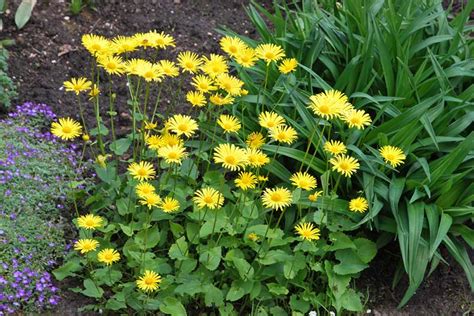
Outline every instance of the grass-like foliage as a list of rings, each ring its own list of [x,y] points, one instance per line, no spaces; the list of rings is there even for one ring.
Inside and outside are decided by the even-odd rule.
[[[474,2],[469,2],[457,16],[451,18],[441,5],[441,1],[348,1],[326,1],[322,8],[313,1],[275,4],[271,13],[255,2],[247,11],[262,40],[283,46],[288,56],[296,58],[300,65],[292,78],[273,77],[263,89],[257,85],[248,90],[258,92],[259,98],[288,120],[299,124],[299,135],[314,140],[306,106],[308,94],[335,88],[348,94],[356,108],[364,107],[373,119],[373,124],[361,132],[345,136],[347,146],[366,166],[346,188],[362,188],[370,206],[368,214],[357,224],[374,227],[381,232],[379,245],[395,238],[399,241],[402,263],[399,272],[403,269],[409,276],[409,286],[400,304],[406,304],[426,275],[433,271],[440,262],[446,263],[439,250],[443,246],[463,268],[470,283],[474,289],[474,270],[466,249],[474,245],[472,227],[474,191],[473,181],[474,135],[472,131],[474,86],[472,78],[474,74],[472,24],[467,23]],[[399,146],[407,156],[407,162],[396,170],[384,167],[364,152],[375,153],[371,147],[377,144]],[[265,83],[265,67],[248,71],[242,76],[246,84],[252,84],[257,76]],[[246,107],[246,118],[258,115],[258,106]],[[239,37],[251,45],[256,45],[256,41],[243,37]],[[403,273],[397,273],[394,284],[398,282]],[[318,172],[318,164],[308,166]],[[319,152],[315,161],[324,154]],[[274,174],[285,172],[281,168]],[[301,143],[300,151],[306,147]]]
[[[70,118],[62,118],[52,124],[52,134],[67,141],[83,136],[86,146],[96,158],[97,185],[86,193],[85,214],[73,220],[79,230],[79,238],[69,259],[54,274],[59,280],[72,276],[82,279],[82,286],[72,290],[97,300],[90,309],[126,310],[177,315],[218,312],[223,315],[256,314],[301,315],[313,309],[322,312],[363,309],[363,296],[350,286],[352,280],[359,276],[376,254],[376,245],[356,229],[365,216],[374,216],[381,208],[381,202],[374,201],[374,187],[363,183],[363,179],[387,181],[403,167],[406,157],[405,152],[386,140],[370,145],[361,141],[374,127],[375,113],[366,112],[361,104],[352,105],[345,94],[335,90],[313,93],[311,86],[300,86],[299,75],[309,71],[279,46],[266,43],[245,43],[234,37],[224,37],[220,43],[225,55],[200,56],[192,52],[180,52],[175,61],[161,59],[161,50],[176,45],[170,34],[151,32],[109,39],[96,35],[83,35],[83,44],[93,58],[89,77],[72,78],[64,83],[66,90],[77,95],[79,110],[92,106],[97,117],[95,124],[80,123]],[[116,135],[115,88],[125,84],[129,92],[130,134],[120,137]],[[186,94],[188,115],[173,113],[178,104],[176,96],[167,96],[163,103],[162,86],[175,79],[180,87],[193,87]]]

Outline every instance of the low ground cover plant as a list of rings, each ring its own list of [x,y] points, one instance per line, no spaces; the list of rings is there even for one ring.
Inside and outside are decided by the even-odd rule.
[[[8,59],[9,57],[8,52],[0,42],[0,112],[10,107],[12,99],[16,97],[17,93],[16,92],[16,88],[12,80],[8,74]]]
[[[380,247],[395,239],[399,243],[401,260],[393,280],[394,287],[403,275],[403,270],[408,276],[409,286],[399,306],[406,304],[424,279],[441,263],[448,263],[439,250],[445,247],[451,257],[461,265],[472,288],[474,289],[474,269],[467,250],[474,246],[472,226],[474,208],[473,163],[474,134],[472,130],[474,104],[472,79],[474,74],[472,23],[468,23],[470,13],[474,7],[474,2],[469,2],[457,16],[452,16],[442,6],[440,1],[361,1],[325,1],[321,3],[307,0],[298,2],[276,2],[271,13],[256,2],[249,8],[248,13],[261,38],[267,42],[284,47],[287,56],[298,60],[299,65],[293,76],[283,79],[276,70],[260,66],[247,70],[238,57],[235,62],[242,67],[241,77],[250,92],[259,96],[259,103],[266,102],[289,121],[304,121],[298,136],[313,138],[306,108],[308,91],[341,90],[349,96],[355,108],[364,108],[373,120],[372,125],[361,131],[345,138],[344,144],[368,167],[353,178],[350,185],[362,189],[370,209],[358,224],[381,232],[377,242]],[[404,165],[383,166],[364,152],[377,144],[381,146],[397,146],[407,158]],[[253,99],[253,105],[245,108],[245,117],[257,116],[259,110]],[[247,44],[255,46],[257,41],[225,30],[226,35],[236,35]],[[392,156],[398,152],[387,147],[386,155]],[[297,149],[305,151],[304,143]]]
[[[375,208],[367,198],[369,188],[354,179],[373,173],[385,179],[405,163],[405,152],[386,140],[372,146],[362,146],[360,140],[375,119],[360,106],[356,109],[344,92],[330,89],[315,93],[308,86],[305,92],[299,89],[299,103],[270,102],[268,89],[283,100],[288,100],[296,86],[295,72],[300,71],[298,60],[286,57],[282,46],[266,43],[247,44],[235,37],[225,37],[220,42],[224,55],[199,56],[193,52],[180,52],[175,60],[160,59],[160,50],[177,45],[169,34],[153,31],[110,39],[91,34],[83,35],[82,44],[93,56],[89,77],[71,78],[64,83],[66,90],[77,95],[79,108],[93,107],[97,120],[93,126],[68,118],[61,118],[52,124],[52,134],[66,141],[82,137],[96,158],[95,172],[100,180],[93,189],[80,193],[87,198],[83,214],[73,221],[80,231],[69,259],[53,273],[60,280],[73,276],[82,279],[82,286],[72,290],[97,300],[89,309],[156,311],[174,315],[201,312],[218,312],[223,315],[250,314],[303,314],[309,311],[362,311],[364,298],[350,284],[376,255],[376,245],[357,230],[358,223]],[[115,86],[124,83],[130,93],[129,102],[132,131],[124,137],[116,136]],[[176,97],[164,108],[161,99],[162,85],[169,80],[178,80],[180,87],[191,87],[186,96],[189,106],[187,114],[175,113]]]
[[[65,251],[64,227],[65,221],[61,219],[60,210],[65,207],[67,196],[73,192],[75,186],[80,185],[80,177],[82,170],[79,164],[78,153],[75,145],[66,145],[58,142],[46,128],[55,117],[48,105],[26,103],[10,113],[8,117],[0,121],[0,206],[0,314],[8,314],[20,311],[35,312],[58,305],[59,293],[49,272],[61,261]]]

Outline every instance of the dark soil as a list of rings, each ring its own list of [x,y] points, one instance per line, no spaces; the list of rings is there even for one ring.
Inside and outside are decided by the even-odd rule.
[[[245,13],[243,6],[247,4],[248,0],[133,0],[128,1],[112,0],[98,1],[97,10],[84,9],[79,16],[71,16],[68,10],[69,1],[54,0],[52,1],[39,1],[32,18],[24,29],[17,31],[13,26],[13,18],[11,13],[4,18],[5,31],[1,38],[10,38],[16,40],[16,45],[11,47],[10,72],[18,87],[19,97],[15,103],[20,104],[26,101],[33,101],[50,105],[59,116],[70,116],[78,118],[78,111],[74,95],[64,93],[62,86],[63,82],[73,76],[82,76],[86,74],[88,55],[80,46],[81,35],[85,33],[96,33],[111,37],[119,34],[128,35],[153,29],[167,32],[175,36],[177,47],[168,53],[174,55],[181,50],[193,50],[200,53],[218,52],[218,34],[214,29],[224,25],[238,32],[255,36],[255,32]],[[463,271],[455,264],[449,267],[442,265],[426,280],[406,307],[399,311],[396,307],[402,296],[406,285],[403,281],[395,290],[391,290],[391,282],[398,259],[395,245],[393,253],[383,249],[369,270],[362,275],[358,285],[362,290],[370,286],[368,308],[372,314],[381,315],[459,315],[474,309],[474,300]],[[81,296],[66,290],[72,284],[65,284],[63,288],[66,294],[63,304],[55,314],[60,315],[75,315],[80,306],[89,302]],[[127,107],[124,102],[119,102],[119,113],[127,113]],[[129,125],[125,114],[120,122],[123,127]],[[93,121],[92,111],[85,120]],[[258,1],[267,3],[271,1]]]

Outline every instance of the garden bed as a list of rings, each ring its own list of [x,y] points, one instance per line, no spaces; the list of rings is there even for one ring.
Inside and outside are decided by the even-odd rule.
[[[163,30],[175,36],[180,51],[189,49],[202,53],[216,52],[218,47],[216,27],[225,25],[242,34],[256,35],[243,8],[247,1],[158,1],[154,4],[137,1],[136,5],[125,4],[121,1],[109,2],[98,6],[97,11],[85,10],[78,16],[70,16],[65,2],[55,5],[39,4],[29,24],[21,31],[7,29],[7,36],[15,40],[17,44],[11,48],[11,58],[10,71],[18,85],[19,98],[17,104],[29,100],[49,104],[59,116],[78,117],[74,94],[64,94],[62,82],[74,76],[81,76],[89,58],[86,52],[80,46],[80,36],[84,33],[94,33],[112,36],[119,34],[126,35],[151,29]],[[408,305],[399,312],[396,308],[403,294],[403,282],[394,291],[390,289],[392,277],[395,270],[394,262],[398,261],[397,248],[395,244],[393,252],[387,249],[381,250],[370,269],[364,272],[357,283],[361,289],[369,288],[369,302],[367,306],[371,313],[390,314],[400,313],[415,314],[458,314],[472,309],[473,297],[466,279],[460,268],[454,263],[452,267],[441,266],[424,282]],[[129,125],[129,117],[125,101],[126,91],[119,91],[118,108],[123,128]],[[94,121],[93,110],[89,109],[86,121]],[[4,20],[5,25],[12,25],[11,18]],[[170,86],[168,92],[173,92],[175,86]],[[65,309],[69,299],[66,295]]]

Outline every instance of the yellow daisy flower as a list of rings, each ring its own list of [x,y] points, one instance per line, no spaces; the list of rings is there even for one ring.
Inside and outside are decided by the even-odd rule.
[[[226,73],[224,73],[216,76],[216,83],[218,87],[224,90],[229,94],[232,96],[240,95],[241,91],[241,87],[242,87],[244,83],[239,79]]]
[[[363,129],[366,127],[364,126],[369,126],[371,122],[371,119],[369,115],[363,110],[356,110],[354,109],[343,113],[343,120],[348,124],[350,128],[354,127],[358,129]]]
[[[269,163],[270,162],[270,158],[258,148],[246,148],[245,152],[247,156],[247,163],[251,166],[257,168],[259,168]]]
[[[195,53],[194,52],[186,51],[187,52],[183,52],[179,53],[177,58],[179,66],[182,68],[183,72],[196,73],[202,63],[202,61],[199,56]]]
[[[92,82],[83,77],[79,77],[81,78],[72,78],[68,81],[65,81],[63,84],[65,88],[66,91],[76,92],[74,93],[78,96],[80,92],[90,90],[92,85]]]
[[[344,154],[347,152],[347,149],[345,145],[340,141],[334,140],[330,140],[325,143],[323,148],[324,148],[325,151],[333,155],[337,155]]]
[[[270,129],[270,131],[269,136],[274,140],[282,143],[291,144],[295,141],[297,140],[298,136],[296,130],[290,126],[282,125],[280,125]]]
[[[81,216],[77,218],[77,223],[78,227],[90,230],[94,230],[97,228],[101,227],[103,223],[103,221],[102,217],[91,214],[86,214],[88,215]]]
[[[186,115],[176,114],[168,120],[170,130],[175,133],[179,136],[184,135],[188,137],[192,137],[198,128],[198,125],[196,121],[189,116]]]
[[[121,57],[117,56],[109,55],[105,55],[107,56],[99,56],[98,60],[99,67],[103,68],[108,74],[119,75],[125,72],[125,65]]]
[[[340,173],[346,177],[349,177],[358,170],[360,165],[359,164],[358,160],[352,157],[342,154],[344,155],[339,155],[330,159],[329,162],[333,165],[331,169]]]
[[[258,235],[255,233],[249,233],[247,236],[248,239],[255,242],[256,241],[259,239]]]
[[[178,135],[166,133],[159,137],[162,144],[160,147],[167,146],[172,146],[183,145],[183,141]]]
[[[340,92],[336,90],[329,90],[310,97],[310,103],[309,107],[316,115],[320,116],[325,119],[331,119],[335,117],[339,117],[346,110],[347,110],[349,105],[347,96]]]
[[[99,245],[99,242],[93,239],[81,239],[77,241],[76,241],[74,245],[74,250],[78,251],[82,254],[89,253],[87,252],[95,251]]]
[[[206,98],[202,92],[198,91],[189,91],[186,95],[186,100],[194,107],[202,107],[206,105]]]
[[[204,57],[203,58],[203,65],[201,66],[201,70],[205,73],[212,78],[215,78],[217,75],[228,72],[228,67],[227,62],[224,57],[225,56],[214,54],[210,54],[210,58]]]
[[[144,274],[137,280],[136,281],[137,287],[141,290],[145,292],[152,292],[157,290],[158,289],[161,282],[161,276],[153,271],[147,270],[145,270]]]
[[[82,128],[80,124],[74,120],[70,118],[61,118],[60,117],[59,122],[54,122],[52,123],[51,132],[55,136],[65,140],[68,140],[73,139],[81,135],[82,131]]]
[[[294,58],[287,58],[282,61],[278,68],[281,73],[283,74],[287,74],[291,72],[295,71],[298,65],[298,61]]]
[[[93,55],[102,54],[109,52],[111,48],[111,42],[103,36],[91,34],[86,34],[81,37],[82,44],[89,52],[89,53]]]
[[[309,195],[308,198],[311,202],[316,202],[318,199],[323,193],[323,191],[318,191],[314,192],[315,193]]]
[[[214,81],[210,78],[208,76],[202,75],[198,75],[192,78],[192,85],[198,90],[201,92],[205,93],[216,90],[217,88],[218,87],[214,86]]]
[[[224,202],[224,198],[222,194],[218,191],[211,187],[207,187],[196,191],[193,200],[196,204],[199,209],[207,208],[212,209],[216,209],[221,208]]]
[[[120,260],[120,255],[116,250],[109,248],[108,248],[101,250],[97,255],[97,257],[98,261],[107,264],[105,265],[110,265]]]
[[[234,98],[233,97],[229,95],[223,96],[217,93],[215,94],[213,94],[209,99],[212,104],[220,106],[232,104],[234,102]]]
[[[176,66],[174,62],[167,60],[160,60],[158,64],[161,74],[162,72],[165,76],[172,77],[177,77],[179,74],[179,70]]]
[[[357,212],[364,213],[368,208],[368,201],[363,197],[357,197],[359,198],[352,199],[350,200],[349,205],[349,210],[353,212]]]
[[[218,119],[217,123],[223,130],[224,128],[224,133],[235,133],[241,128],[241,124],[239,120],[234,116],[230,115],[220,115],[219,119]]]
[[[246,48],[246,44],[239,38],[238,37],[234,37],[226,36],[220,40],[220,45],[223,51],[227,53],[228,55],[232,57],[236,57],[242,50]]]
[[[140,181],[146,180],[153,179],[156,173],[151,163],[144,161],[142,161],[138,163],[134,162],[129,165],[128,169],[127,169],[133,178]]]
[[[101,92],[99,88],[96,84],[93,84],[91,89],[88,94],[89,96],[89,100],[91,100],[98,96],[100,93]]]
[[[154,47],[162,48],[163,49],[169,46],[171,47],[175,47],[176,45],[173,37],[170,35],[163,32],[157,33],[155,30],[147,33],[149,34],[151,39],[152,45]]]
[[[320,238],[320,231],[319,229],[314,227],[315,226],[311,223],[304,223],[304,222],[295,226],[295,229],[298,235],[304,240],[312,241],[313,240],[319,240]]]
[[[163,212],[170,213],[174,212],[178,210],[180,206],[179,202],[175,199],[170,197],[165,197],[161,202],[159,206],[159,207]]]
[[[150,194],[156,193],[155,192],[155,187],[151,184],[147,182],[141,182],[135,187],[135,191],[138,197],[141,198],[142,198]]]
[[[105,168],[106,166],[107,159],[112,155],[106,154],[108,155],[98,155],[96,158],[96,162],[100,167]]]
[[[215,163],[220,164],[225,168],[234,171],[244,168],[247,162],[246,151],[243,149],[238,147],[233,144],[221,144],[215,148],[213,157]]]
[[[144,126],[145,130],[153,130],[157,128],[158,126],[158,124],[154,122],[145,121]]]
[[[247,47],[239,52],[236,57],[235,61],[240,65],[245,68],[253,67],[258,59],[257,57],[254,49]]]
[[[255,188],[255,187],[257,183],[257,178],[253,173],[249,172],[241,172],[238,177],[234,181],[236,186],[241,189],[245,191],[246,190]]]
[[[150,209],[153,207],[158,207],[162,201],[161,197],[158,194],[154,193],[149,193],[149,194],[141,196],[140,199],[139,203],[142,205],[146,206]]]
[[[257,178],[259,182],[264,182],[268,181],[268,177],[266,176],[258,176]]]
[[[315,177],[306,172],[297,172],[290,177],[290,181],[291,181],[293,185],[304,190],[309,191],[313,189],[317,186],[317,182]]]
[[[403,164],[405,159],[406,159],[406,155],[404,153],[400,148],[393,146],[387,145],[389,146],[384,146],[379,149],[379,151],[385,162],[390,164],[394,168],[401,164]]]
[[[278,210],[282,210],[292,204],[292,193],[288,189],[281,187],[271,189],[270,188],[266,188],[262,196],[262,202],[264,207]]]
[[[265,143],[265,137],[259,132],[251,132],[253,133],[249,134],[246,140],[246,144],[251,148],[258,148],[262,147]]]
[[[137,48],[139,44],[135,38],[133,37],[122,36],[118,36],[112,39],[112,44],[111,44],[113,52],[119,54],[135,51]]]
[[[128,64],[128,72],[132,73],[132,71],[135,71],[137,75],[145,79],[145,81],[149,82],[153,81],[160,82],[164,76],[163,69],[157,64],[153,64],[149,62],[139,62],[135,65],[132,65]],[[132,66],[137,68],[132,70]]]
[[[277,61],[285,57],[285,53],[282,48],[281,46],[273,44],[261,44],[256,47],[255,51],[258,58],[264,60],[267,64],[271,62]]]
[[[281,116],[278,114],[274,112],[268,112],[268,111],[260,113],[259,118],[259,125],[265,128],[272,128],[285,124],[285,119]]]
[[[158,156],[164,159],[165,159],[166,163],[170,164],[174,163],[180,165],[181,165],[182,161],[187,155],[186,151],[185,153],[185,147],[180,144],[176,145],[167,145],[162,147],[158,149]]]

